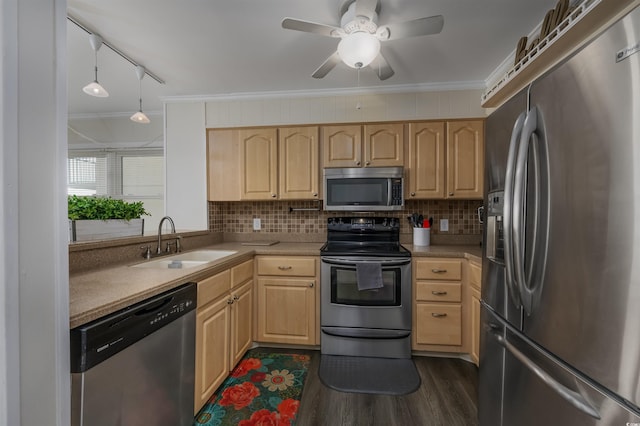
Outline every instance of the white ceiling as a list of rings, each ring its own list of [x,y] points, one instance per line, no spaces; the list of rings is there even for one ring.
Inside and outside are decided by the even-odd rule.
[[[343,0],[68,0],[68,12],[94,32],[164,80],[167,84],[161,85],[147,75],[142,81],[144,111],[161,111],[164,98],[230,96],[255,93],[301,91],[305,92],[352,89],[358,85],[357,71],[341,63],[323,79],[313,79],[310,74],[337,48],[337,39],[282,29],[281,20],[288,17],[339,26],[339,13]],[[439,87],[483,87],[487,78],[514,50],[519,37],[530,33],[542,20],[546,12],[555,5],[556,0],[381,0],[379,24],[406,21],[426,16],[444,15],[444,30],[437,35],[383,42],[381,50],[396,73],[389,79],[381,82],[368,67],[360,71],[360,86],[369,90],[396,86]],[[94,56],[87,33],[68,20],[69,114],[133,113],[138,107],[138,83],[134,66],[103,45],[98,54],[99,82],[111,93],[109,98],[89,97],[82,92],[82,87],[93,79]]]

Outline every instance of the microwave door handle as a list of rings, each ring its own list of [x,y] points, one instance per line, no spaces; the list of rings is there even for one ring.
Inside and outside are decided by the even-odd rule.
[[[392,206],[393,199],[392,196],[393,189],[392,180],[390,177],[388,180],[387,178],[387,201],[386,205],[388,206]]]

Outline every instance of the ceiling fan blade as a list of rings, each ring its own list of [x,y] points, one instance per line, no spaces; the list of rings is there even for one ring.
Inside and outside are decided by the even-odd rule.
[[[355,0],[355,16],[362,16],[366,17],[371,20],[372,20],[375,15],[378,4],[378,0]]]
[[[335,53],[328,57],[322,65],[316,69],[312,75],[312,77],[317,78],[322,78],[328,74],[341,60],[339,55],[337,51]]]
[[[287,29],[317,34],[325,36],[336,37],[340,37],[344,32],[341,28],[328,25],[305,21],[293,18],[285,18],[281,24],[284,29]]]
[[[370,65],[374,70],[380,80],[385,80],[389,78],[394,75],[394,71],[380,52],[375,61]]]
[[[437,16],[426,17],[400,23],[381,26],[378,29],[377,33],[380,39],[385,40],[392,40],[410,37],[429,35],[439,33],[442,31],[444,23],[444,19],[442,15],[435,15]]]

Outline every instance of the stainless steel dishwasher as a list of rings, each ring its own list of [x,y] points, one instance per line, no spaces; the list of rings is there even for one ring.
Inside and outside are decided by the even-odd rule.
[[[71,400],[72,426],[128,426],[139,425],[172,426],[193,425],[194,393],[196,284],[188,283],[99,319],[71,330],[71,364],[72,396]]]

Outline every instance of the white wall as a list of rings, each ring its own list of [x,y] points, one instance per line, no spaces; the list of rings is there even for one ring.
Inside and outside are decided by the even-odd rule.
[[[28,2],[17,0],[2,0],[0,11],[1,66],[0,117],[2,128],[0,191],[1,214],[0,229],[0,271],[3,282],[0,292],[0,425],[69,425],[70,419],[68,281],[68,253],[66,233],[66,105],[66,1]]]
[[[177,230],[200,230],[208,228],[207,209],[207,192],[205,115],[203,103],[175,103],[165,105],[165,159],[166,163],[165,172],[165,211],[174,221]]]

